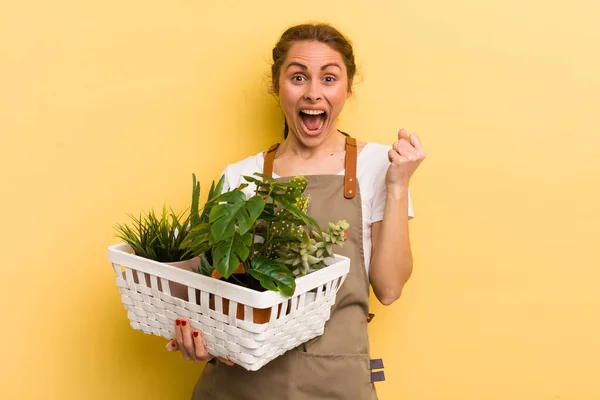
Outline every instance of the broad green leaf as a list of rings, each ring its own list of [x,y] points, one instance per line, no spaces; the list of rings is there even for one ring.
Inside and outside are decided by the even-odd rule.
[[[212,252],[214,266],[223,277],[229,278],[240,262],[244,261],[248,258],[252,241],[252,236],[249,232],[241,236],[237,233],[214,246]]]
[[[268,258],[260,257],[256,257],[251,260],[251,268],[246,271],[248,273],[260,282],[263,287],[269,290],[275,291],[279,291],[287,296],[293,296],[296,287],[295,278],[291,271],[283,264]]]
[[[228,192],[218,197],[219,202],[224,202],[213,207],[210,213],[211,232],[214,238],[217,242],[230,237],[236,232],[236,222],[239,229],[239,234],[242,235],[249,231],[258,217],[259,217],[264,208],[265,204],[264,200],[259,196],[254,196],[247,200],[243,192],[237,191]]]

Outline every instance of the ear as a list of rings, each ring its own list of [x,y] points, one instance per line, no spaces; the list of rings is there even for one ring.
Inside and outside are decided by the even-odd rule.
[[[349,99],[353,94],[352,87],[353,89],[353,79],[350,79],[348,82],[347,99]]]

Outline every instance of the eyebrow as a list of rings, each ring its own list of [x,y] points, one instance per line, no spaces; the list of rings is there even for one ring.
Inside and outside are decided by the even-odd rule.
[[[287,66],[286,70],[293,66],[295,66],[299,67],[303,70],[307,70],[308,69],[307,66],[302,64],[298,62],[292,62]],[[338,63],[329,63],[324,65],[320,68],[322,71],[324,70],[331,66],[333,66],[339,68],[340,70],[342,69]]]

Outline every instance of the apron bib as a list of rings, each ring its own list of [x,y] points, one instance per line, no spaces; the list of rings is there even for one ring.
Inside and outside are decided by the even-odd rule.
[[[351,261],[350,272],[338,293],[323,335],[313,339],[285,353],[255,372],[250,372],[239,366],[229,367],[220,362],[208,363],[195,387],[192,400],[319,400],[323,399],[376,400],[377,396],[371,379],[369,347],[367,328],[369,285],[364,263],[362,224],[362,207],[359,187],[356,181],[356,140],[348,137],[346,143],[345,175],[307,175],[308,184],[305,194],[310,194],[311,198],[307,213],[317,221],[321,227],[344,218],[350,225],[344,247],[335,247],[335,253],[349,257]],[[277,144],[270,148],[265,157],[264,173],[271,176]]]

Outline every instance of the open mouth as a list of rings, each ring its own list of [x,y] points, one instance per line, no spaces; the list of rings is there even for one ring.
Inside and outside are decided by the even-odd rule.
[[[302,109],[299,113],[299,118],[304,129],[309,135],[315,135],[321,133],[327,119],[327,113],[323,110],[306,109]]]

